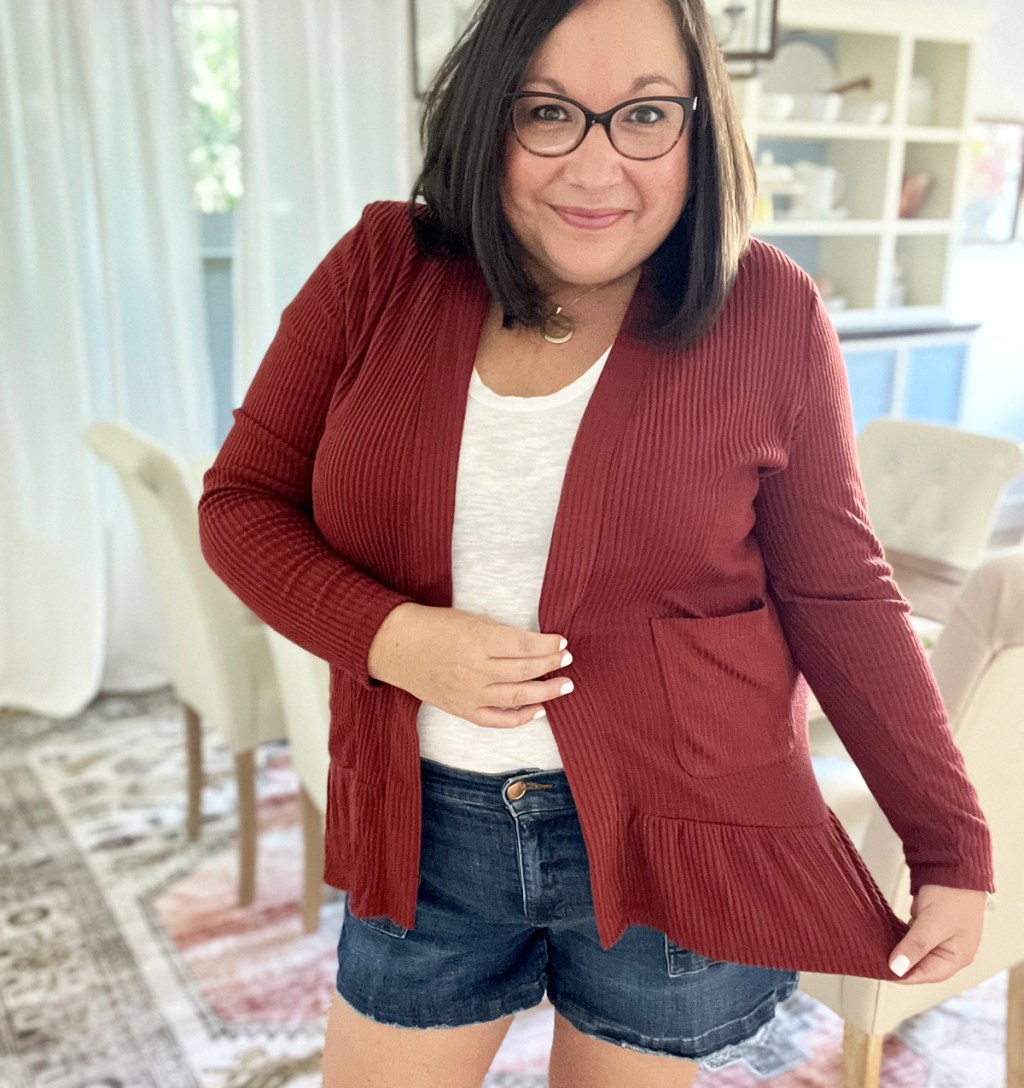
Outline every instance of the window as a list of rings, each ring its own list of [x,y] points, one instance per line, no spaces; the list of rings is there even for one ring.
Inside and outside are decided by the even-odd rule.
[[[174,7],[185,64],[190,83],[189,160],[194,182],[195,205],[204,214],[231,211],[242,193],[240,133],[241,121],[239,94],[240,79],[238,29],[239,13],[234,0],[176,0]]]

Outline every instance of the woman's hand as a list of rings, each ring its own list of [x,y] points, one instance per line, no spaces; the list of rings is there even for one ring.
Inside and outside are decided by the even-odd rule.
[[[985,891],[925,884],[914,897],[910,911],[912,920],[910,929],[894,949],[889,961],[891,968],[899,956],[905,956],[910,968],[903,977],[890,980],[911,984],[945,981],[973,961],[980,943],[987,895]]]
[[[572,691],[572,682],[564,676],[541,681],[536,679],[571,663],[571,655],[561,648],[566,640],[556,634],[542,634],[504,625],[490,619],[456,609],[425,606],[408,601],[390,611],[370,646],[367,667],[371,677],[404,689],[430,705],[486,728],[511,728],[524,725],[539,715],[543,703]]]

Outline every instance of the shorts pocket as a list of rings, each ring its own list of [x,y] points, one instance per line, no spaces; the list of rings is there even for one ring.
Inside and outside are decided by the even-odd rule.
[[[686,948],[675,943],[666,935],[665,940],[665,952],[667,972],[670,977],[675,977],[692,974],[704,971],[713,963],[718,962],[692,950]]]
[[[350,918],[372,930],[397,939],[404,939],[410,930],[399,925],[387,916],[377,916],[362,918],[352,913],[346,897],[345,910],[346,919]]]
[[[394,937],[400,939],[404,939],[408,933],[408,929],[400,926],[385,915],[361,920],[366,926],[388,936]]]
[[[651,619],[652,630],[674,728],[672,734],[675,753],[684,770],[696,777],[714,777],[751,769],[783,759],[792,751],[795,741],[790,705],[797,673],[772,605],[764,600],[755,610],[707,618],[664,617]]]

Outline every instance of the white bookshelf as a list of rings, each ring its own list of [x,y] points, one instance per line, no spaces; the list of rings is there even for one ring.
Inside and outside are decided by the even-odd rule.
[[[951,254],[958,235],[965,172],[974,45],[984,25],[976,13],[943,8],[941,15],[925,0],[839,2],[835,0],[780,0],[780,44],[796,35],[826,51],[834,65],[837,84],[870,75],[870,97],[888,103],[888,116],[882,124],[762,120],[759,101],[767,65],[758,77],[734,82],[754,160],[769,149],[779,163],[801,159],[836,168],[845,178],[844,217],[819,220],[776,218],[756,225],[754,233],[787,251],[814,276],[829,279],[846,302],[845,309],[832,311],[836,327],[886,326],[943,319],[947,310]],[[934,179],[930,190],[914,218],[899,218],[900,197],[905,173],[929,173]],[[933,90],[930,124],[915,123],[911,98],[915,75],[927,77]],[[894,285],[898,269],[902,271],[902,300]]]

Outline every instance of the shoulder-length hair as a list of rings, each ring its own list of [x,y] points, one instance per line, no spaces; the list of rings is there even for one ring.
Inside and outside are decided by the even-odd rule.
[[[419,197],[429,207],[411,216],[420,250],[432,257],[474,255],[492,294],[511,321],[541,328],[549,312],[547,299],[527,271],[526,253],[503,213],[501,189],[510,119],[507,93],[518,89],[530,59],[550,32],[583,0],[485,0],[462,36],[447,56],[427,95],[421,130],[425,164],[413,190],[413,204]],[[689,196],[678,222],[645,264],[645,275],[654,292],[654,308],[634,334],[678,346],[694,343],[711,327],[725,303],[748,243],[755,188],[753,163],[744,138],[723,61],[702,0],[665,0],[675,18],[699,104],[691,120]]]

